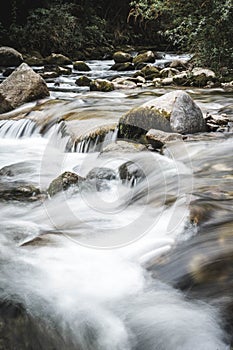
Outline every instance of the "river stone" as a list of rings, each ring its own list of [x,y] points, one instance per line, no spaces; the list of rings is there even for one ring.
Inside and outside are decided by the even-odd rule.
[[[188,68],[188,63],[186,61],[180,60],[176,59],[178,60],[173,60],[169,65],[170,68],[174,68],[180,71],[185,70]]]
[[[0,47],[0,66],[19,66],[23,61],[23,57],[21,53],[20,53],[16,50],[10,47],[6,47],[2,46],[4,47]]]
[[[206,125],[201,110],[187,93],[183,91],[177,90],[165,94],[159,97],[147,102],[140,106],[132,109],[120,118],[119,123],[119,137],[136,140],[147,133],[151,129],[156,129],[168,132],[175,132],[183,134],[201,132],[206,130]]]
[[[60,175],[51,182],[47,191],[50,196],[54,196],[56,194],[60,192],[65,191],[73,185],[78,185],[85,180],[84,179],[84,178],[74,173],[67,171]]]
[[[51,55],[45,58],[45,62],[49,65],[56,65],[60,66],[64,65],[68,65],[72,64],[72,63],[71,59],[66,56],[65,56],[61,54],[52,53]]]
[[[73,68],[78,71],[91,71],[91,68],[83,61],[75,61],[73,64]]]
[[[84,75],[79,77],[78,77],[75,82],[76,85],[81,86],[87,86],[89,87],[92,80],[93,79],[91,79],[88,77]]]
[[[113,54],[113,61],[114,59],[115,63],[119,63],[132,62],[133,56],[132,58],[131,54],[121,51],[118,51]]]
[[[137,65],[141,63],[154,63],[155,61],[155,56],[153,52],[151,51],[147,51],[143,53],[140,53],[136,56],[133,58],[133,62],[136,66]]]
[[[96,91],[109,92],[114,90],[114,84],[111,82],[107,80],[103,79],[95,79],[97,80],[93,80],[90,84],[90,90],[92,91]]]
[[[30,66],[43,66],[45,63],[45,59],[43,58],[38,57],[34,56],[28,56],[30,55],[26,56],[24,60],[26,64],[27,63]]]
[[[160,72],[158,68],[152,65],[147,65],[141,69],[141,73],[142,73],[146,80],[152,80],[160,76]]]
[[[93,179],[108,180],[112,180],[116,179],[116,174],[114,170],[110,168],[102,167],[96,167],[91,170],[91,172],[90,170],[86,176],[86,179]]]
[[[191,84],[192,86],[203,87],[207,85],[207,83],[211,81],[212,82],[216,81],[216,76],[213,70],[196,67],[193,70],[192,69],[190,81],[191,79]]]
[[[189,86],[190,84],[190,74],[188,72],[184,71],[185,72],[182,72],[173,76],[173,83],[179,86]]]
[[[112,66],[111,66],[110,70],[122,71],[126,71],[133,70],[135,69],[134,65],[130,62],[125,62],[123,63],[116,63]]]
[[[147,140],[150,145],[155,149],[159,149],[163,147],[166,144],[176,141],[181,141],[183,140],[183,136],[181,134],[177,133],[168,133],[160,130],[150,129],[146,135]]]
[[[29,184],[22,182],[7,182],[5,181],[0,183],[0,196],[1,200],[6,200],[27,201],[34,201],[40,198],[41,193],[39,188],[35,187],[33,184]]]
[[[176,75],[180,73],[179,70],[178,70],[174,68],[167,67],[167,68],[162,69],[160,72],[160,77],[163,78],[171,78]]]
[[[145,145],[143,145],[139,143],[125,141],[121,140],[117,140],[117,141],[108,145],[100,152],[99,157],[108,156],[110,155],[111,157],[113,154],[132,153],[136,153],[146,151],[148,151]]]
[[[136,163],[132,161],[128,161],[119,166],[118,172],[119,170],[119,176],[123,183],[125,183],[130,182],[132,186],[136,184],[145,178],[145,174],[142,168]]]
[[[22,63],[13,73],[0,84],[0,113],[7,112],[16,108],[24,103],[33,101],[44,98],[49,96],[49,91],[47,86],[45,82],[41,76],[33,71],[26,63]]]
[[[91,184],[93,189],[93,184],[95,189],[98,191],[109,189],[109,181],[114,180],[116,179],[117,175],[115,171],[113,169],[104,167],[95,167],[88,173],[86,177],[87,183]]]
[[[193,100],[187,92],[181,91],[174,91],[176,92],[171,92],[169,97],[170,97],[172,103],[172,107],[170,117],[170,123],[172,131],[183,134],[190,134],[200,132],[206,132],[206,124],[201,110],[198,106]]]

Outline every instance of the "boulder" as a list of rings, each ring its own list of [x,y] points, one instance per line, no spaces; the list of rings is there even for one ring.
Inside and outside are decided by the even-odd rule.
[[[173,77],[173,83],[179,86],[189,86],[190,84],[190,74],[188,72],[184,71],[185,72],[182,72],[174,76]]]
[[[42,66],[46,63],[45,62],[44,58],[42,58],[34,56],[26,56],[24,60],[25,62],[26,63],[30,66]]]
[[[115,78],[112,82],[114,85],[115,89],[122,88],[135,88],[137,87],[137,83],[129,78],[130,77],[124,77],[126,78],[122,77],[123,78],[119,77],[120,78]]]
[[[160,80],[160,84],[163,86],[168,86],[173,84],[173,78],[171,77],[167,77],[169,78],[165,78]],[[156,82],[159,82],[154,79],[153,81],[155,84],[156,87]]]
[[[198,87],[202,87],[206,86],[208,82],[212,82],[216,81],[216,76],[213,70],[202,68],[197,67],[193,69],[191,73],[191,85],[194,86]]]
[[[72,69],[69,67],[57,66],[56,68],[56,72],[60,75],[71,75],[72,73]]]
[[[163,147],[165,145],[169,143],[177,141],[181,141],[183,140],[183,136],[181,134],[177,133],[168,133],[160,130],[150,129],[146,135],[146,138],[149,144],[155,149],[159,149]]]
[[[83,61],[75,61],[73,64],[73,68],[78,71],[91,71],[91,68]]]
[[[89,87],[92,80],[93,79],[91,79],[88,77],[84,75],[76,79],[75,84],[79,86],[87,86]]]
[[[35,187],[33,184],[29,184],[22,182],[7,182],[5,181],[0,183],[0,196],[1,200],[5,200],[24,201],[34,201],[42,198],[42,196],[39,188]]]
[[[96,91],[109,92],[114,90],[114,84],[111,82],[107,80],[103,79],[97,79],[90,82],[90,90],[92,91]]]
[[[110,168],[102,167],[96,167],[89,171],[86,177],[86,179],[91,180],[95,179],[104,180],[115,180],[116,178],[116,174],[114,170]]]
[[[118,51],[113,54],[113,61],[114,59],[115,63],[119,63],[132,62],[133,58],[131,55],[131,54],[121,51]]]
[[[47,191],[50,196],[53,196],[58,193],[64,191],[68,190],[72,185],[76,185],[77,186],[82,182],[84,181],[84,178],[74,173],[67,171],[60,175],[51,182]]]
[[[121,71],[125,71],[134,70],[135,69],[134,65],[130,62],[126,62],[122,63],[116,63],[109,69],[112,70]]]
[[[20,53],[16,50],[10,47],[6,47],[2,46],[4,47],[0,47],[0,66],[19,66],[23,61],[23,57],[21,53]]]
[[[95,167],[88,173],[86,177],[87,183],[88,184],[92,185],[92,188],[96,189],[98,191],[104,190],[109,188],[109,181],[114,180],[115,180],[117,176],[116,172],[112,169],[104,167]]]
[[[108,145],[100,152],[99,157],[102,157],[110,155],[110,156],[124,153],[136,153],[146,151],[148,151],[145,145],[143,145],[139,143],[125,141],[121,140],[117,140],[117,141]]]
[[[180,71],[185,70],[188,68],[188,63],[185,61],[180,60],[176,59],[178,60],[173,60],[169,65],[170,68],[174,68]]]
[[[0,113],[7,112],[23,104],[24,103],[34,101],[49,96],[49,91],[47,86],[45,82],[41,76],[33,71],[26,63],[22,63],[13,73],[0,84]]]
[[[163,69],[160,71],[160,77],[163,78],[171,78],[180,73],[179,70],[178,70],[174,68],[172,68],[168,67]]]
[[[125,183],[129,182],[132,186],[138,183],[144,179],[145,178],[145,174],[143,170],[140,166],[140,165],[135,162],[131,161],[127,161],[120,166],[118,170],[119,172],[119,176],[123,183]]]
[[[140,106],[132,109],[120,118],[119,123],[119,137],[136,140],[147,133],[151,129],[156,129],[168,132],[176,132],[184,134],[190,133],[203,132],[206,130],[206,124],[200,109],[192,99],[185,91],[177,90],[165,94],[148,102],[147,102]]]
[[[147,51],[143,53],[140,53],[133,58],[133,62],[136,66],[137,65],[141,63],[154,63],[155,61],[155,56],[153,52],[151,51]]]
[[[157,68],[152,65],[147,65],[141,69],[141,73],[142,73],[146,80],[152,80],[160,76],[160,72],[158,68]]]
[[[71,59],[66,56],[65,56],[61,54],[52,53],[51,55],[45,58],[45,62],[49,65],[56,65],[60,66],[64,65],[68,65],[72,64],[72,63]]]

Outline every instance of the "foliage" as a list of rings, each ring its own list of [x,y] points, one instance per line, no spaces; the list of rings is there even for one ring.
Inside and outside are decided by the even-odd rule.
[[[170,41],[177,48],[191,52],[195,54],[195,58],[196,64],[206,65],[214,68],[218,68],[224,66],[232,67],[233,63],[233,50],[232,46],[233,28],[233,12],[232,0],[191,0],[187,2],[186,0],[135,0],[131,2],[130,17],[134,16],[134,19],[143,23],[150,21],[158,22],[162,17],[163,23],[159,29],[162,36]]]
[[[192,8],[186,6],[186,12],[181,14],[174,22],[174,27],[169,31],[168,29],[167,33],[176,44],[183,48],[187,49],[195,54],[196,63],[217,68],[225,65],[229,67],[233,65],[233,49],[232,44],[233,30],[232,19],[233,21],[232,0],[203,0],[201,1],[195,1],[195,7],[193,2],[192,4]]]
[[[166,45],[168,49],[187,51],[194,54],[196,64],[217,68],[226,66],[231,68],[233,64],[233,49],[232,45],[233,29],[233,12],[232,0],[102,0],[10,0],[0,3],[0,37],[1,45],[8,45],[23,50],[39,50],[43,56],[55,51],[71,56],[78,50],[96,47],[126,44],[156,46],[159,50]]]

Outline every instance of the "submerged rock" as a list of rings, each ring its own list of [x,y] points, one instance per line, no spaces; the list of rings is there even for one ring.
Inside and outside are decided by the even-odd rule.
[[[145,178],[146,176],[143,170],[140,166],[140,165],[135,162],[131,161],[127,161],[120,166],[118,170],[119,172],[119,176],[123,183],[124,183],[130,182],[132,186],[136,184]]]
[[[137,140],[139,138],[151,129],[156,129],[168,132],[176,132],[184,134],[202,132],[206,131],[206,124],[201,110],[187,93],[183,91],[177,90],[163,95],[148,102],[147,102],[140,106],[132,109],[120,118],[119,123],[119,137]]]
[[[54,196],[56,194],[60,192],[65,191],[73,185],[78,185],[85,179],[80,176],[74,173],[67,171],[60,175],[51,182],[47,191],[50,196]]]
[[[0,84],[0,113],[7,112],[16,108],[24,103],[34,101],[49,96],[49,91],[47,86],[45,82],[41,76],[33,71],[26,63],[22,63],[13,73]]]
[[[91,184],[93,186],[91,187],[95,189],[98,191],[104,190],[109,188],[109,186],[108,182],[112,180],[115,180],[117,176],[116,172],[113,169],[104,167],[95,167],[88,173],[86,177],[87,183]]]
[[[110,144],[107,146],[101,151],[99,157],[111,155],[109,156],[112,156],[113,154],[132,153],[136,153],[144,151],[148,151],[145,145],[139,143],[123,141],[121,140],[119,140],[115,142]]]
[[[2,46],[4,47],[0,47],[0,66],[18,66],[23,62],[23,58],[22,54],[13,48]]]

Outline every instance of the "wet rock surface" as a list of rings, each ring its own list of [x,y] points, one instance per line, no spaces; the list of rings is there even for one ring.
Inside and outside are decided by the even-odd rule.
[[[52,197],[53,196],[60,192],[68,190],[70,187],[74,185],[77,186],[83,182],[85,180],[82,177],[74,173],[67,171],[66,171],[53,180],[50,184],[47,191],[50,197],[51,196]]]
[[[16,108],[24,103],[41,99],[49,96],[50,94],[47,86],[45,82],[40,75],[34,72],[26,63],[22,63],[9,77],[5,79],[3,83],[0,86],[0,113],[4,113]]]

